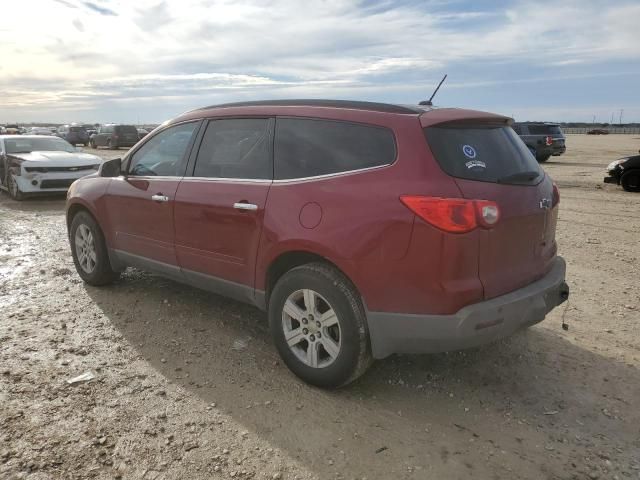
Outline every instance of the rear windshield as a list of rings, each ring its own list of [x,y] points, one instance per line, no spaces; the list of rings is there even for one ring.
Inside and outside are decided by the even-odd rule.
[[[80,127],[74,126],[69,128],[69,130],[72,132],[85,132],[85,128],[83,127]]]
[[[115,131],[120,134],[133,134],[137,135],[138,133],[137,129],[135,126],[129,125],[120,125],[115,127]]]
[[[547,135],[560,134],[562,133],[559,126],[555,125],[528,125],[529,134],[534,135]]]
[[[499,183],[537,183],[541,180],[543,173],[536,159],[524,143],[511,127],[483,125],[443,125],[424,128],[427,141],[440,167],[448,174],[454,177],[471,180]]]

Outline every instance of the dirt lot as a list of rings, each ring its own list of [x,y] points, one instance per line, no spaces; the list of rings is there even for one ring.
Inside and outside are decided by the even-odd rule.
[[[602,183],[604,166],[614,158],[640,149],[640,137],[611,135],[604,137],[568,136],[568,154],[551,160],[544,166],[559,184],[562,198],[558,235],[560,253],[566,258],[572,294],[565,316],[571,330],[561,330],[562,307],[550,315],[546,321],[503,342],[467,352],[425,356],[399,356],[380,361],[355,385],[328,393],[303,385],[284,368],[270,343],[264,314],[252,308],[139,271],[128,271],[116,285],[101,289],[86,287],[75,274],[66,238],[62,198],[34,199],[17,203],[0,194],[0,478],[105,478],[160,479],[185,478],[332,479],[579,478],[640,479],[640,196]],[[96,380],[72,386],[65,381],[88,370],[95,372]]]

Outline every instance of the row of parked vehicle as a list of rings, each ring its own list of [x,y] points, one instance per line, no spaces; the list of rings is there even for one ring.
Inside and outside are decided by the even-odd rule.
[[[119,124],[109,124],[97,126],[91,125],[66,124],[58,127],[34,127],[26,128],[22,126],[14,125],[0,126],[0,134],[19,135],[54,135],[64,139],[74,146],[79,145],[90,146],[93,148],[103,147],[112,148],[128,148],[134,145],[139,140],[145,137],[149,132],[148,130],[131,125]]]
[[[134,125],[114,124],[99,125],[96,129],[88,129],[82,126],[74,125],[63,125],[58,128],[55,134],[73,145],[80,144],[94,148],[102,147],[111,148],[130,148],[149,133],[146,129],[138,128]]]

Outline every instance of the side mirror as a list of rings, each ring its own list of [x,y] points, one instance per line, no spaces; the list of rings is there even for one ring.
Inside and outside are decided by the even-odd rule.
[[[116,158],[104,162],[102,165],[100,176],[105,177],[116,177],[121,175],[122,162],[121,158]]]

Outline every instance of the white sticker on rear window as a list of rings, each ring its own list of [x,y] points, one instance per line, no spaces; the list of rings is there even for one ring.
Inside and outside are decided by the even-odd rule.
[[[465,164],[468,169],[476,168],[476,167],[485,169],[486,168],[486,164],[483,162],[479,160],[473,160],[471,161],[465,163]]]
[[[468,158],[472,159],[476,158],[477,155],[475,150],[472,146],[468,145],[463,145],[462,148],[463,154]]]

